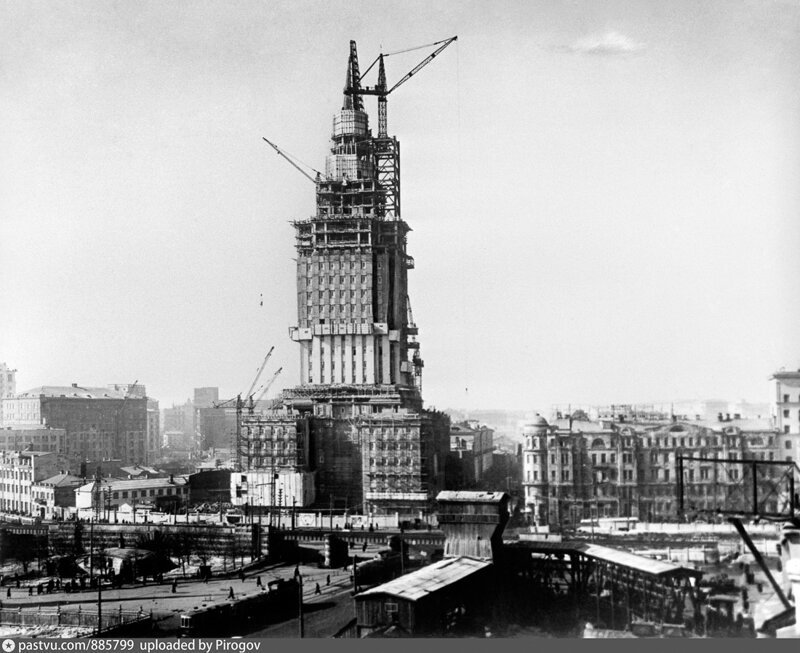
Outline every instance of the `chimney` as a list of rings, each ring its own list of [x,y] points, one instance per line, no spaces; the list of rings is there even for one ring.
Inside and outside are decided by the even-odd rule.
[[[77,388],[78,387],[77,383],[74,383],[74,382],[70,385],[74,388]]]
[[[174,483],[174,476],[175,475],[171,474],[169,476],[169,483],[172,484]]]

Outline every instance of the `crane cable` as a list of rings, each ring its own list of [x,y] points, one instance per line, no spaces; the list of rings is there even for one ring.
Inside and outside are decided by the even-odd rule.
[[[395,51],[387,53],[382,53],[383,57],[393,56],[391,55],[401,54],[418,50],[433,47],[442,44],[450,39],[445,39],[437,42],[413,47],[402,50]],[[379,60],[381,55],[379,55],[367,68],[364,72],[360,74],[360,79],[362,80]]]

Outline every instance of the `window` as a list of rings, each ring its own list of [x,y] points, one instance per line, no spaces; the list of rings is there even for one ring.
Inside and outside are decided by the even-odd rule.
[[[784,427],[784,433],[787,434],[789,433],[789,427],[790,426],[786,425]]]
[[[791,449],[791,443],[788,439],[784,442],[784,446],[787,450]]]
[[[789,416],[789,411],[788,409],[784,409],[783,412],[783,416],[784,418],[788,418],[790,415]]]
[[[784,394],[783,397],[783,401],[784,403],[788,403],[789,401],[789,396],[788,394]]]

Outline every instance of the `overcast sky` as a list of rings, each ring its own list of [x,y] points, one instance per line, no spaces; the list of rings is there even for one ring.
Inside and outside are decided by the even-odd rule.
[[[0,12],[0,359],[18,370],[18,391],[45,384],[143,383],[163,407],[190,397],[195,386],[219,386],[224,397],[246,390],[270,345],[276,347],[264,377],[283,366],[274,390],[298,383],[299,354],[287,331],[296,321],[293,219],[309,218],[314,209],[314,186],[261,141],[266,136],[315,169],[323,169],[333,114],[340,106],[350,38],[357,41],[363,70],[380,51],[392,52],[458,35],[458,41],[388,98],[389,131],[401,141],[403,218],[410,224],[410,297],[425,360],[422,396],[435,407],[547,409],[552,403],[646,402],[696,398],[768,400],[768,378],[777,368],[800,368],[800,2],[737,1],[301,2],[122,2],[2,0]],[[413,67],[430,49],[387,58],[390,85]],[[378,111],[367,99],[374,130]]]

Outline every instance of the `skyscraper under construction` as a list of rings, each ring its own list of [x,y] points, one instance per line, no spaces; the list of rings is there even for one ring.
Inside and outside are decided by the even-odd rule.
[[[333,117],[332,142],[323,173],[316,177],[316,214],[296,222],[298,324],[289,331],[300,348],[300,386],[282,392],[281,409],[260,415],[244,413],[239,444],[242,483],[238,491],[243,498],[249,481],[252,502],[265,495],[270,503],[331,506],[372,513],[395,511],[411,515],[423,510],[444,484],[444,459],[448,445],[449,419],[442,413],[424,410],[421,394],[422,362],[408,295],[408,271],[415,267],[406,250],[409,227],[400,214],[400,150],[398,140],[386,134],[386,96],[406,78],[387,91],[383,57],[378,57],[378,83],[373,88],[362,87],[355,41],[351,40],[342,108]],[[373,136],[364,106],[364,95],[377,95],[379,114],[378,136]],[[411,73],[416,72],[454,39],[449,39]],[[254,486],[268,486],[266,493],[254,490]]]

